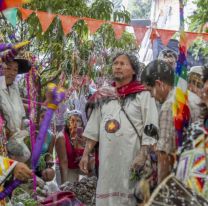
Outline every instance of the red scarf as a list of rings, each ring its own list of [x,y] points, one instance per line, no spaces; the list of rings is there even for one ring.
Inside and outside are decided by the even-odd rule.
[[[116,89],[115,88],[115,83],[112,84],[112,86],[104,87],[102,87],[90,97],[86,105],[86,110],[87,118],[89,118],[91,114],[93,108],[94,108],[107,102],[111,100],[116,99],[119,97],[123,97],[124,98],[129,95],[139,93],[143,91],[145,91],[145,87],[139,82],[137,81],[133,81],[128,84]]]
[[[128,84],[121,87],[117,88],[117,92],[119,97],[125,97],[130,94],[133,94],[138,93],[144,91],[145,91],[145,89],[144,84],[143,86],[140,82],[136,81],[133,81]],[[113,84],[114,88],[115,86],[115,81]]]

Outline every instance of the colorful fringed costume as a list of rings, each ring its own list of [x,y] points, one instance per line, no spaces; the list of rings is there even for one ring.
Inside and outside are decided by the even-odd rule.
[[[3,185],[7,178],[9,177],[17,163],[17,162],[13,160],[6,157],[0,156],[0,192],[2,192],[4,188],[3,189]],[[6,204],[5,200],[0,200],[0,205],[3,206]]]
[[[177,177],[182,181],[189,187],[198,194],[204,196],[207,200],[208,196],[208,185],[207,176],[208,178],[207,171],[208,173],[207,166],[208,142],[208,135],[207,131],[203,128],[203,121],[198,121],[194,123],[193,123],[189,129],[188,132],[188,137],[183,146],[182,151],[178,165],[177,172]]]

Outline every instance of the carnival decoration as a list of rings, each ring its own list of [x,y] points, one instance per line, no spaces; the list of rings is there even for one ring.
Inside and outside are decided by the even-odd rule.
[[[46,32],[50,25],[53,21],[55,17],[59,18],[61,22],[63,30],[65,36],[69,34],[72,30],[73,25],[78,21],[81,19],[85,21],[89,29],[91,34],[93,34],[99,29],[102,24],[106,23],[110,23],[114,29],[115,35],[116,38],[119,39],[124,31],[125,31],[126,27],[131,25],[114,22],[106,22],[106,21],[89,18],[69,16],[60,15],[56,14],[50,14],[46,12],[30,10],[28,9],[19,8],[19,10],[22,16],[22,20],[26,21],[28,19],[31,14],[35,13],[39,20],[42,28],[42,32]],[[159,34],[163,43],[166,44],[170,39],[177,31],[175,30],[170,30],[154,28],[153,30],[152,28],[152,33],[153,33],[157,31]],[[205,40],[208,41],[208,34],[204,33],[189,32],[185,32],[187,48],[191,43],[193,40],[200,36],[201,37]],[[138,45],[140,45],[144,37],[146,32],[148,29],[148,27],[134,26],[133,27]]]
[[[55,84],[51,83],[47,85],[49,86],[48,87],[49,91],[52,98],[52,100],[47,106],[47,110],[45,114],[44,118],[41,124],[38,136],[37,136],[35,144],[33,149],[32,162],[33,169],[35,169],[37,165],[41,152],[42,147],[41,146],[43,145],[50,122],[53,116],[54,111],[58,108],[58,104],[62,102],[65,96],[65,93],[63,88],[58,88]]]
[[[182,145],[183,139],[183,132],[184,128],[188,126],[189,121],[190,117],[190,113],[188,105],[188,93],[187,89],[188,85],[187,80],[187,68],[186,53],[187,49],[185,43],[186,39],[184,31],[184,19],[183,6],[183,2],[184,1],[180,0],[180,27],[181,33],[180,37],[179,50],[179,56],[178,58],[177,65],[175,73],[175,89],[174,93],[175,97],[174,102],[172,108],[173,109],[174,123],[176,131],[176,145],[179,149]]]

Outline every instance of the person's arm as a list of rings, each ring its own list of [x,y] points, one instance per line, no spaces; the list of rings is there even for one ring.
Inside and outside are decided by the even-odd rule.
[[[97,142],[98,141],[95,141],[91,139],[87,139],[83,155],[81,160],[79,164],[80,170],[85,173],[88,174],[89,172],[89,154],[91,153]]]
[[[61,180],[62,184],[67,181],[68,175],[68,162],[66,150],[65,141],[64,137],[59,137],[56,141],[55,145],[57,154],[59,161],[60,166]]]
[[[79,165],[81,171],[87,174],[90,172],[89,169],[89,154],[91,153],[97,142],[99,142],[100,125],[101,119],[100,108],[94,108],[91,113],[90,118],[87,123],[86,127],[83,134],[82,135],[85,139],[86,137],[86,143],[83,155]]]
[[[48,154],[49,152],[52,156],[53,152],[53,151],[55,143],[55,137],[52,133],[51,141],[48,148]]]
[[[172,112],[171,104],[163,105],[161,109],[159,123],[160,132],[159,135],[159,140],[157,143],[156,148],[158,160],[158,183],[159,183],[166,177],[170,174],[173,167],[174,161],[174,157],[170,154],[174,153],[175,149],[175,139],[174,126]]]
[[[0,184],[1,184],[6,180],[9,175],[13,173],[14,177],[22,181],[26,181],[31,178],[32,178],[32,170],[31,170],[23,163],[18,162],[14,160],[1,156],[0,157]]]

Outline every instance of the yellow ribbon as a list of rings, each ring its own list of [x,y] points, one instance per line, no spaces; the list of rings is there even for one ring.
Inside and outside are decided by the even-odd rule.
[[[47,108],[49,108],[55,110],[59,107],[58,106],[52,103],[48,103]]]

